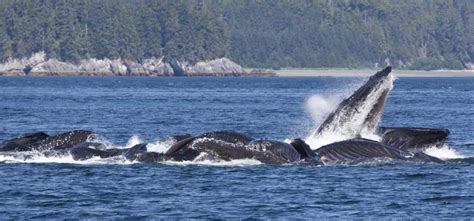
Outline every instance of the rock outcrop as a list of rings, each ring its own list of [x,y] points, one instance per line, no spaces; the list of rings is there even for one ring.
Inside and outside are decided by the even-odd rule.
[[[173,69],[170,64],[163,62],[163,57],[162,57],[158,59],[154,58],[144,60],[142,63],[134,62],[128,62],[126,63],[128,72],[128,75],[133,76],[174,76],[175,73],[174,73]]]
[[[466,63],[466,65],[465,65],[467,70],[474,70],[474,63]]]
[[[43,62],[31,67],[30,71],[24,74],[27,74],[33,76],[43,76],[60,75],[75,76],[80,74],[80,69],[76,66],[72,64],[59,61],[56,59],[50,59],[44,62]]]
[[[112,60],[108,59],[97,59],[94,58],[90,59],[82,60],[79,65],[80,67],[81,72],[85,73],[89,73],[90,75],[103,76],[112,76],[116,75],[120,76],[128,74],[127,73],[127,68],[120,59],[116,59]]]
[[[220,59],[198,62],[194,64],[187,62],[182,62],[174,60],[170,63],[176,75],[181,76],[233,76],[248,75],[248,73],[239,65],[226,58],[220,58]]]
[[[0,75],[11,76],[20,76],[25,75],[29,73],[33,67],[41,63],[45,62],[46,58],[46,54],[43,52],[39,52],[32,55],[32,56],[28,58],[16,59],[8,59],[5,63],[1,64],[0,65]]]
[[[46,54],[40,51],[29,58],[17,59],[10,59],[3,64],[0,64],[0,76],[22,76],[26,75],[35,76],[79,76],[83,75],[92,76],[272,76],[276,73],[272,71],[259,69],[248,72],[239,65],[227,58],[221,58],[193,63],[173,59],[169,63],[164,61],[164,57],[146,59],[141,62],[118,59],[98,59],[92,58],[82,60],[76,64],[69,63],[60,61],[54,58],[46,59]]]

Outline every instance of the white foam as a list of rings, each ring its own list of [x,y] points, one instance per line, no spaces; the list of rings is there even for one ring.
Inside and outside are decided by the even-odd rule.
[[[250,166],[259,165],[263,164],[259,161],[254,159],[237,159],[239,160],[223,161],[225,160],[215,161],[208,160],[198,161],[184,161],[180,162],[174,161],[168,161],[162,162],[163,164],[170,165],[186,166],[191,165],[196,165],[217,166]]]
[[[126,148],[130,148],[138,144],[142,143],[141,139],[136,135],[134,135],[130,138],[129,139],[125,147]]]
[[[40,155],[30,156],[27,158],[18,156],[4,155],[0,155],[0,163],[31,163],[40,164],[44,163],[73,164],[87,165],[108,164],[121,164],[125,165],[137,163],[128,161],[121,156],[109,158],[105,158],[95,157],[82,161],[77,161],[73,159],[71,155],[53,156],[48,156]],[[223,160],[216,161],[208,160],[186,161],[181,162],[175,161],[171,161],[157,162],[166,165],[174,165],[181,166],[196,165],[219,166],[248,166],[259,165],[263,164],[259,161],[254,159],[240,159],[238,160],[225,161]]]
[[[174,144],[175,140],[173,139],[167,139],[165,140],[158,140],[147,144],[147,151],[151,152],[164,153]]]
[[[106,147],[108,149],[123,149],[130,148],[138,144],[139,144],[144,142],[136,135],[134,135],[130,137],[125,145],[116,145],[111,142],[105,138],[101,137],[99,137],[91,141],[94,142],[103,143]]]
[[[73,159],[71,155],[67,154],[68,155],[52,156],[47,156],[40,154],[35,155],[30,155],[27,157],[21,157],[21,155],[16,156],[6,155],[0,155],[0,162],[7,163],[48,163],[71,164],[132,164],[133,162],[128,161],[121,157],[107,158],[103,159],[99,157],[94,157],[87,160],[81,161],[77,161]]]
[[[449,146],[445,144],[444,146],[438,147],[434,146],[425,150],[424,152],[429,155],[435,157],[445,160],[452,159],[460,159],[465,158],[467,157],[459,153],[455,150],[450,148]]]

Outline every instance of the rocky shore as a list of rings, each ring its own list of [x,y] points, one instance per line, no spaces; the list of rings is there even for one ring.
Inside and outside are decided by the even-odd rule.
[[[146,59],[140,62],[118,59],[93,59],[95,58],[81,60],[78,64],[74,64],[60,61],[54,58],[48,59],[44,52],[38,52],[28,58],[16,59],[10,59],[0,65],[0,76],[274,76],[275,72],[271,70],[256,69],[248,71],[244,69],[239,65],[227,58],[222,58],[194,63],[185,61],[171,60],[171,62],[165,62],[163,57]]]

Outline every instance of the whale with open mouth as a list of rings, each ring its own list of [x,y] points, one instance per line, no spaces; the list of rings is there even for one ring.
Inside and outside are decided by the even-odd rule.
[[[129,161],[141,162],[188,161],[225,161],[241,159],[254,159],[267,164],[295,164],[324,165],[355,164],[375,162],[424,162],[441,163],[444,161],[421,152],[426,148],[442,144],[450,133],[447,129],[413,128],[401,127],[378,127],[388,97],[393,85],[394,78],[391,73],[391,67],[387,67],[370,77],[368,81],[364,84],[349,97],[341,102],[335,110],[331,113],[308,139],[320,139],[329,134],[336,134],[344,138],[322,146],[311,147],[301,139],[295,139],[290,143],[271,140],[257,140],[239,132],[225,131],[210,132],[195,136],[189,135],[172,136],[167,138],[173,143],[167,151],[162,153],[153,152],[148,149],[147,144],[139,144],[129,148],[121,149],[109,149],[103,144],[97,141],[95,132],[80,130],[52,136],[42,132],[27,134],[0,143],[0,155],[19,156],[27,159],[29,154],[42,154],[49,156],[71,155],[74,160],[85,160],[95,157],[105,158],[122,157]],[[366,134],[376,134],[381,140],[373,140],[364,138]]]

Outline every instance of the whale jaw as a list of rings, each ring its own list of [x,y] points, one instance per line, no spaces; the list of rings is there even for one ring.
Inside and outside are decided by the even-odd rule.
[[[338,106],[325,120],[311,136],[307,139],[313,144],[315,140],[321,140],[328,137],[331,137],[330,142],[332,142],[359,137],[362,135],[373,135],[376,131],[380,120],[389,94],[393,87],[393,82],[394,78],[391,74],[391,67],[387,67],[370,77],[368,81],[354,92],[350,97],[342,101]],[[321,145],[313,146],[313,149],[326,144],[321,142]]]

